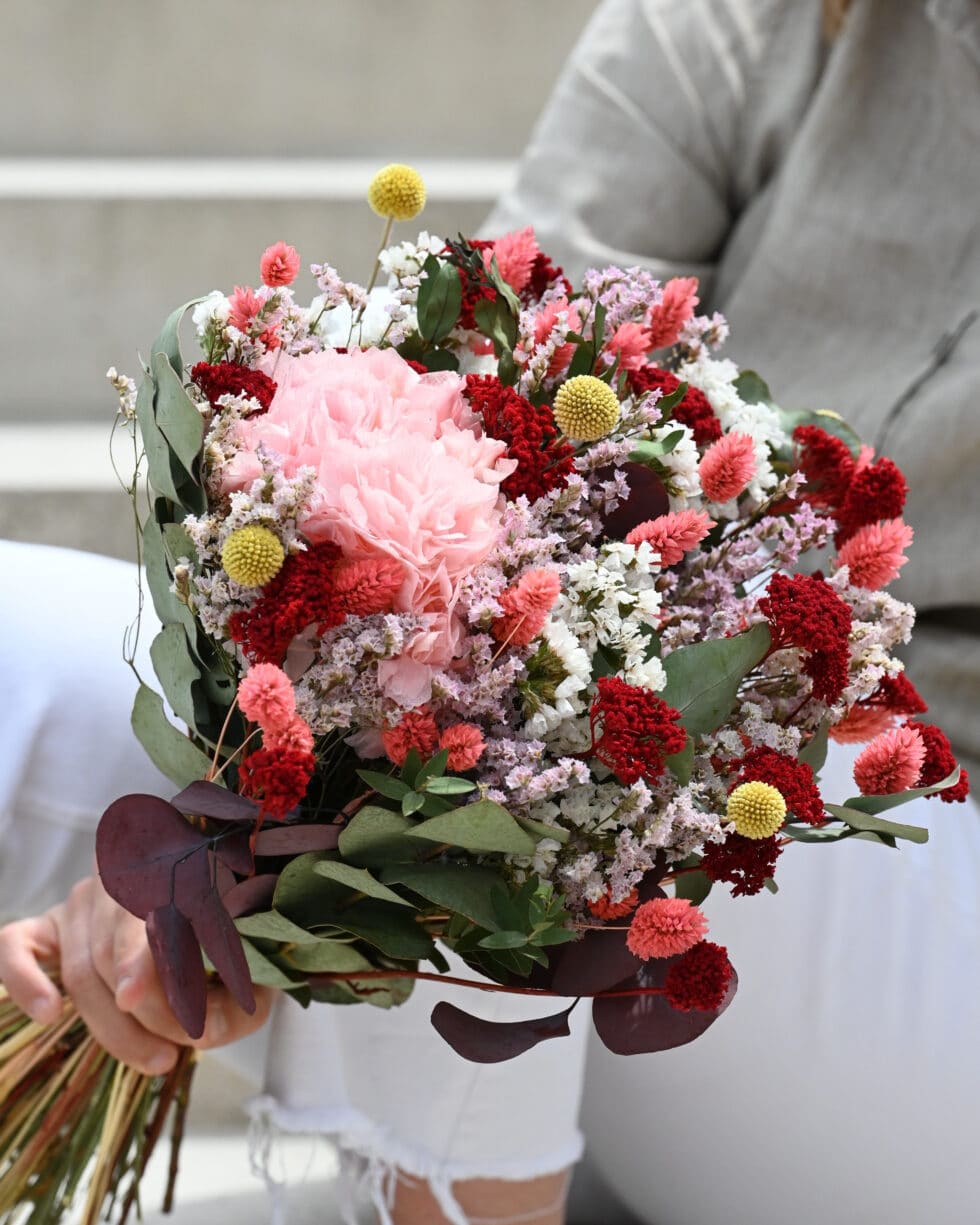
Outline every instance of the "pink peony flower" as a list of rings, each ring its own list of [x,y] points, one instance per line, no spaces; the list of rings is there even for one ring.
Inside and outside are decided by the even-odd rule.
[[[733,432],[725,435],[707,449],[699,464],[698,471],[703,491],[707,499],[716,503],[725,503],[739,495],[745,488],[756,472],[756,464],[753,439],[749,435]]]
[[[603,352],[608,355],[610,365],[618,356],[620,370],[639,370],[647,364],[647,356],[650,350],[655,347],[651,342],[652,337],[649,329],[640,324],[627,322],[620,325],[605,343]]]
[[[249,287],[236,286],[229,300],[230,307],[228,320],[229,324],[245,334],[249,332],[257,316],[265,304],[264,299]]]
[[[295,248],[281,241],[267,248],[261,257],[260,264],[261,277],[264,284],[272,288],[291,284],[295,279],[300,267],[300,257]]]
[[[626,543],[634,546],[647,541],[655,551],[659,553],[661,566],[666,567],[677,563],[706,536],[715,523],[705,512],[691,510],[683,510],[666,514],[640,524],[627,535]]]
[[[907,560],[904,551],[913,540],[913,529],[900,518],[896,518],[859,527],[840,548],[836,560],[836,567],[848,566],[850,582],[856,586],[870,590],[879,590],[895,579]]]
[[[263,746],[274,751],[287,751],[310,754],[314,753],[314,738],[311,729],[304,719],[297,714],[286,726],[274,732],[263,732]]]
[[[926,755],[926,747],[922,737],[914,728],[903,726],[876,736],[854,761],[854,779],[863,795],[883,795],[899,793],[914,787],[918,781]]]
[[[502,279],[518,294],[528,285],[535,260],[540,252],[533,228],[529,226],[524,229],[507,234],[494,241],[493,246],[482,251],[485,264],[489,269],[492,260],[495,256]]]
[[[392,603],[395,611],[417,614],[427,622],[403,655],[378,669],[387,693],[405,706],[427,701],[431,668],[447,664],[458,650],[464,633],[454,614],[462,582],[486,559],[501,533],[500,484],[517,465],[506,457],[506,443],[481,434],[479,419],[461,393],[465,381],[451,372],[420,375],[393,350],[372,349],[344,354],[328,351],[297,356],[281,355],[276,368],[277,392],[267,413],[242,420],[236,428],[239,450],[220,473],[223,492],[244,488],[262,474],[260,448],[279,457],[287,477],[310,465],[318,475],[315,495],[298,526],[312,543],[328,540],[339,546],[347,563],[388,557],[400,568],[401,581]]]
[[[662,301],[650,310],[648,320],[650,331],[650,349],[666,348],[676,343],[684,325],[694,314],[694,308],[700,303],[697,296],[698,278],[674,278],[664,283]]]
[[[504,609],[504,615],[493,621],[492,632],[496,640],[519,645],[528,645],[542,631],[552,608],[560,593],[560,578],[555,571],[536,569],[525,573],[516,585],[504,591],[498,601]]]
[[[447,768],[455,772],[463,772],[473,768],[478,762],[486,747],[480,728],[473,724],[461,722],[447,728],[442,734],[439,741],[439,749],[449,749]]]
[[[394,764],[399,766],[403,765],[410,751],[414,748],[424,762],[433,756],[439,744],[439,736],[434,717],[428,708],[424,707],[406,713],[395,727],[383,730],[381,737],[385,753]]]
[[[669,957],[685,952],[701,941],[708,928],[707,920],[702,912],[687,899],[677,898],[658,898],[640,905],[634,915],[627,934],[627,946],[634,955],[642,959]]]
[[[240,682],[238,693],[239,707],[246,718],[258,724],[264,732],[274,734],[284,731],[295,715],[295,695],[292,684],[284,672],[274,664],[260,663],[252,666]]]

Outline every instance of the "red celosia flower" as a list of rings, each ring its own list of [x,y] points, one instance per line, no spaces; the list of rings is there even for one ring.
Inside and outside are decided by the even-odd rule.
[[[709,1011],[719,1008],[723,1002],[731,980],[733,971],[725,947],[708,941],[701,941],[670,966],[664,980],[665,996],[673,1008],[684,1011]]]
[[[560,579],[556,571],[535,569],[525,573],[516,585],[505,590],[498,600],[504,611],[503,615],[495,619],[491,627],[492,634],[499,641],[519,645],[528,645],[544,628],[549,613],[560,593]]]
[[[459,326],[473,331],[476,327],[474,308],[482,300],[494,301],[497,291],[483,276],[478,280],[474,278],[463,267],[457,267],[462,289],[462,300],[459,318]],[[489,240],[468,239],[466,244],[474,250],[482,251],[491,250],[494,244]],[[443,251],[448,254],[451,248],[447,247]]]
[[[191,369],[191,378],[200,388],[213,407],[222,395],[237,396],[247,396],[258,401],[263,411],[268,409],[277,389],[277,384],[263,373],[229,361],[211,365],[205,362],[199,362]]]
[[[314,754],[293,749],[275,749],[263,748],[243,758],[239,768],[239,783],[241,794],[260,801],[262,813],[281,820],[302,801],[316,765]]]
[[[697,388],[689,386],[684,398],[671,412],[671,419],[690,428],[699,447],[706,447],[722,437],[722,427],[704,393]],[[629,372],[628,385],[635,396],[659,388],[665,397],[671,395],[680,385],[680,380],[673,374],[654,365],[649,365],[639,370]]]
[[[365,616],[391,610],[396,595],[404,580],[404,570],[400,562],[390,557],[374,557],[353,561],[345,561],[338,565],[333,576],[334,589],[338,600],[346,615]]]
[[[640,905],[633,916],[627,935],[626,943],[631,953],[642,959],[671,957],[687,951],[703,939],[708,927],[704,914],[686,898],[657,898]]]
[[[686,731],[678,725],[681,715],[650,690],[629,684],[618,677],[601,677],[597,683],[598,692],[590,707],[590,724],[592,735],[591,753],[611,769],[621,783],[629,785],[642,778],[652,782],[664,772],[666,757],[681,751],[686,744]]]
[[[613,902],[608,886],[605,895],[595,901],[588,901],[588,907],[593,916],[604,921],[608,921],[624,917],[632,913],[639,903],[639,894],[635,888],[624,898],[618,902]]]
[[[839,508],[835,512],[838,528],[835,540],[839,547],[862,526],[880,521],[899,518],[904,508],[907,492],[907,484],[899,468],[887,456],[857,471]]]
[[[818,700],[831,703],[837,700],[847,683],[849,660],[849,639],[852,616],[850,608],[821,577],[796,574],[793,578],[777,573],[770,582],[765,596],[758,606],[771,624],[773,651],[792,645],[807,653],[802,671],[812,679],[812,695]]]
[[[713,881],[723,881],[733,884],[732,897],[756,895],[764,886],[765,880],[773,877],[777,858],[782,852],[775,835],[764,839],[751,839],[733,832],[721,843],[708,843],[704,846],[700,868]]]
[[[289,555],[278,574],[263,590],[262,596],[251,608],[234,614],[229,619],[229,634],[233,640],[241,645],[247,657],[253,662],[281,663],[293,637],[311,625],[316,625],[320,634],[343,621],[345,610],[334,588],[334,574],[341,555],[337,546],[329,542],[321,542],[300,553]]]
[[[926,712],[929,708],[905,673],[901,672],[893,676],[887,676],[882,679],[873,694],[863,704],[883,707],[894,714],[914,714]]]
[[[794,429],[793,438],[797,445],[797,467],[806,477],[804,497],[813,504],[835,508],[841,504],[854,476],[856,464],[846,443],[816,426],[802,425]]]
[[[280,241],[267,248],[260,259],[260,272],[263,283],[270,287],[285,286],[291,284],[299,271],[300,259],[298,252],[292,246]]]
[[[445,729],[439,739],[438,749],[449,749],[447,768],[454,772],[464,772],[475,767],[487,746],[478,726],[465,722],[460,722]]]
[[[751,749],[742,758],[732,762],[732,768],[740,771],[731,789],[742,783],[757,781],[766,783],[778,790],[785,800],[787,810],[799,820],[809,824],[818,825],[824,821],[824,805],[815,781],[812,768],[806,763],[780,753],[768,747],[759,746]]]
[[[573,468],[573,450],[566,442],[558,441],[558,432],[551,409],[547,405],[536,406],[493,376],[467,375],[465,394],[471,405],[482,417],[485,431],[490,436],[506,443],[508,456],[519,461],[518,469],[504,480],[501,489],[510,500],[525,494],[532,502],[551,490],[564,487]]]
[[[939,727],[914,720],[908,720],[905,726],[919,732],[925,747],[925,760],[915,787],[928,787],[940,782],[955,770],[957,763],[948,739]],[[969,792],[968,771],[961,769],[960,778],[955,785],[934,793],[929,798],[936,796],[946,803],[964,802]]]
[[[564,275],[561,267],[553,265],[547,255],[539,251],[532,265],[529,280],[521,296],[525,302],[538,301],[549,288],[558,286],[562,288],[566,298],[572,294],[572,285]]]
[[[712,502],[725,503],[741,494],[756,473],[755,444],[750,435],[733,431],[710,445],[698,465],[698,473],[705,496]]]
[[[855,782],[863,795],[888,795],[903,792],[916,786],[926,759],[925,740],[914,727],[906,725],[881,734],[872,740],[855,760],[853,770]]]
[[[659,554],[661,567],[667,567],[677,563],[706,536],[715,523],[705,512],[688,509],[663,515],[640,524],[629,532],[625,542],[634,546],[646,541]]]
[[[439,735],[434,717],[428,707],[421,707],[405,714],[397,725],[382,732],[382,741],[386,755],[397,766],[403,765],[410,751],[414,748],[424,762],[431,758],[439,746]]]

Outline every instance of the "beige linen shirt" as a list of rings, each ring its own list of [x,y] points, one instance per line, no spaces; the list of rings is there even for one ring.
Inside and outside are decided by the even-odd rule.
[[[704,304],[727,314],[733,331],[726,354],[763,374],[779,401],[789,406],[835,409],[904,470],[911,488],[905,516],[916,530],[911,559],[891,591],[918,606],[920,623],[907,657],[910,675],[962,756],[980,759],[980,251],[980,0],[855,0],[844,28],[831,47],[821,37],[819,0],[607,0],[598,7],[531,138],[516,185],[487,222],[488,234],[533,222],[543,247],[575,277],[589,264],[645,265],[663,277],[698,274]]]

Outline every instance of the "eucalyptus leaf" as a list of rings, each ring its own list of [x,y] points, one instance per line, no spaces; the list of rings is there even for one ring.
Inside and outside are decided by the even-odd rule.
[[[428,959],[434,943],[406,909],[393,907],[385,903],[367,899],[354,906],[324,916],[324,923],[348,932],[374,946],[387,956],[400,960],[413,960]]]
[[[931,795],[957,783],[960,776],[960,768],[956,767],[948,776],[931,786],[885,795],[862,795],[845,801],[845,808],[869,814],[876,814],[904,804],[919,798]]]
[[[193,299],[174,310],[168,317],[154,343],[152,350],[152,354],[165,353],[175,373],[181,377],[183,373],[183,364],[179,340],[179,326],[187,310],[201,302],[202,298],[198,297]]]
[[[521,827],[537,840],[549,838],[563,845],[569,841],[571,836],[569,831],[561,827],[555,826],[529,818],[523,815],[516,815],[515,819]]]
[[[768,652],[771,640],[769,628],[764,624],[757,624],[747,631],[729,638],[707,640],[679,648],[663,658],[663,663],[667,676],[667,685],[660,695],[667,704],[681,712],[681,724],[693,737],[712,732],[721,725],[734,707],[740,682]]]
[[[284,915],[274,910],[236,918],[235,926],[242,935],[254,939],[262,939],[285,944],[315,944],[321,939],[317,935],[294,923]]]
[[[312,943],[303,944],[292,949],[285,955],[288,963],[300,970],[311,973],[344,973],[356,971],[369,971],[375,968],[367,959],[347,942],[325,939],[319,939]]]
[[[198,560],[197,550],[187,531],[180,523],[167,523],[161,526],[168,558],[172,566],[176,565],[183,557],[193,564]]]
[[[151,364],[155,382],[154,411],[157,425],[180,464],[189,476],[193,477],[197,468],[204,437],[204,421],[201,413],[189,397],[165,353],[154,353]]]
[[[191,656],[185,631],[179,624],[165,625],[150,646],[151,661],[166,698],[175,714],[192,728],[196,729],[197,721],[193,688],[200,678],[200,673]]]
[[[337,882],[353,890],[374,898],[401,906],[411,907],[412,904],[379,881],[366,870],[329,858],[318,861],[314,867],[314,872],[318,875]]]
[[[499,296],[493,301],[485,299],[478,301],[474,307],[474,318],[480,331],[493,341],[495,353],[498,359],[505,354],[511,354],[517,339],[517,324],[515,316],[508,308],[505,301]]]
[[[824,722],[817,730],[799,754],[799,760],[810,766],[816,776],[824,765],[828,750],[828,738],[830,726],[830,722]]]
[[[852,807],[827,804],[825,806],[828,812],[851,828],[859,831],[881,834],[922,844],[928,841],[928,830],[921,827],[892,822]]]
[[[526,934],[516,931],[497,931],[479,940],[479,947],[490,949],[513,949],[522,948],[528,943]]]
[[[693,770],[695,750],[694,741],[691,736],[688,736],[685,746],[681,751],[665,758],[665,763],[667,767],[681,786],[686,786],[690,780]]]
[[[382,880],[389,884],[401,884],[437,906],[464,916],[480,927],[493,931],[500,927],[490,900],[490,891],[495,888],[505,889],[503,878],[490,867],[474,864],[420,863],[391,865],[380,873]]]
[[[355,815],[339,836],[338,847],[345,860],[367,867],[383,866],[392,862],[411,861],[417,859],[422,852],[422,848],[406,836],[408,831],[414,828],[412,821],[401,814],[373,805],[365,805]]]
[[[774,404],[770,389],[763,379],[754,370],[742,370],[734,382],[734,388],[741,399],[748,404]]]
[[[462,287],[459,272],[455,266],[439,260],[434,254],[430,254],[423,265],[423,277],[419,285],[417,301],[417,310],[419,333],[430,343],[437,344],[448,336],[457,323],[462,303]]]
[[[538,840],[526,833],[505,808],[489,800],[483,800],[443,815],[430,818],[406,832],[406,837],[459,846],[474,852],[494,852],[526,856],[533,855]]]
[[[141,383],[136,400],[136,417],[147,462],[147,475],[150,486],[174,504],[180,502],[171,466],[171,452],[168,442],[157,426],[154,413],[155,383],[150,375],[145,375]]]
[[[683,872],[674,880],[675,896],[679,898],[683,898],[698,906],[707,898],[711,891],[713,882],[703,871],[696,870]]]
[[[155,765],[180,788],[206,776],[211,767],[211,759],[193,744],[189,738],[170,723],[165,714],[162,698],[145,684],[141,684],[135,698],[131,719],[134,733]]]
[[[242,945],[252,984],[277,989],[288,990],[297,986],[296,982],[268,957],[257,949],[248,939],[243,939]]]
[[[469,780],[453,776],[430,779],[426,784],[425,788],[426,794],[443,795],[453,795],[466,794],[476,789],[476,784]]]
[[[657,402],[657,407],[661,412],[664,419],[666,419],[670,412],[683,401],[688,391],[688,383],[681,382],[674,391],[663,396]]]

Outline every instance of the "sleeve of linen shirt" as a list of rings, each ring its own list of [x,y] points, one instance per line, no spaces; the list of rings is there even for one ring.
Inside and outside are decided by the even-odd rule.
[[[490,235],[533,223],[541,246],[575,278],[588,266],[643,264],[659,276],[698,275],[708,295],[713,267],[746,201],[763,186],[810,93],[820,52],[818,4],[789,6],[784,0],[604,0],[578,42],[529,141],[514,188],[501,200],[483,229]]]

